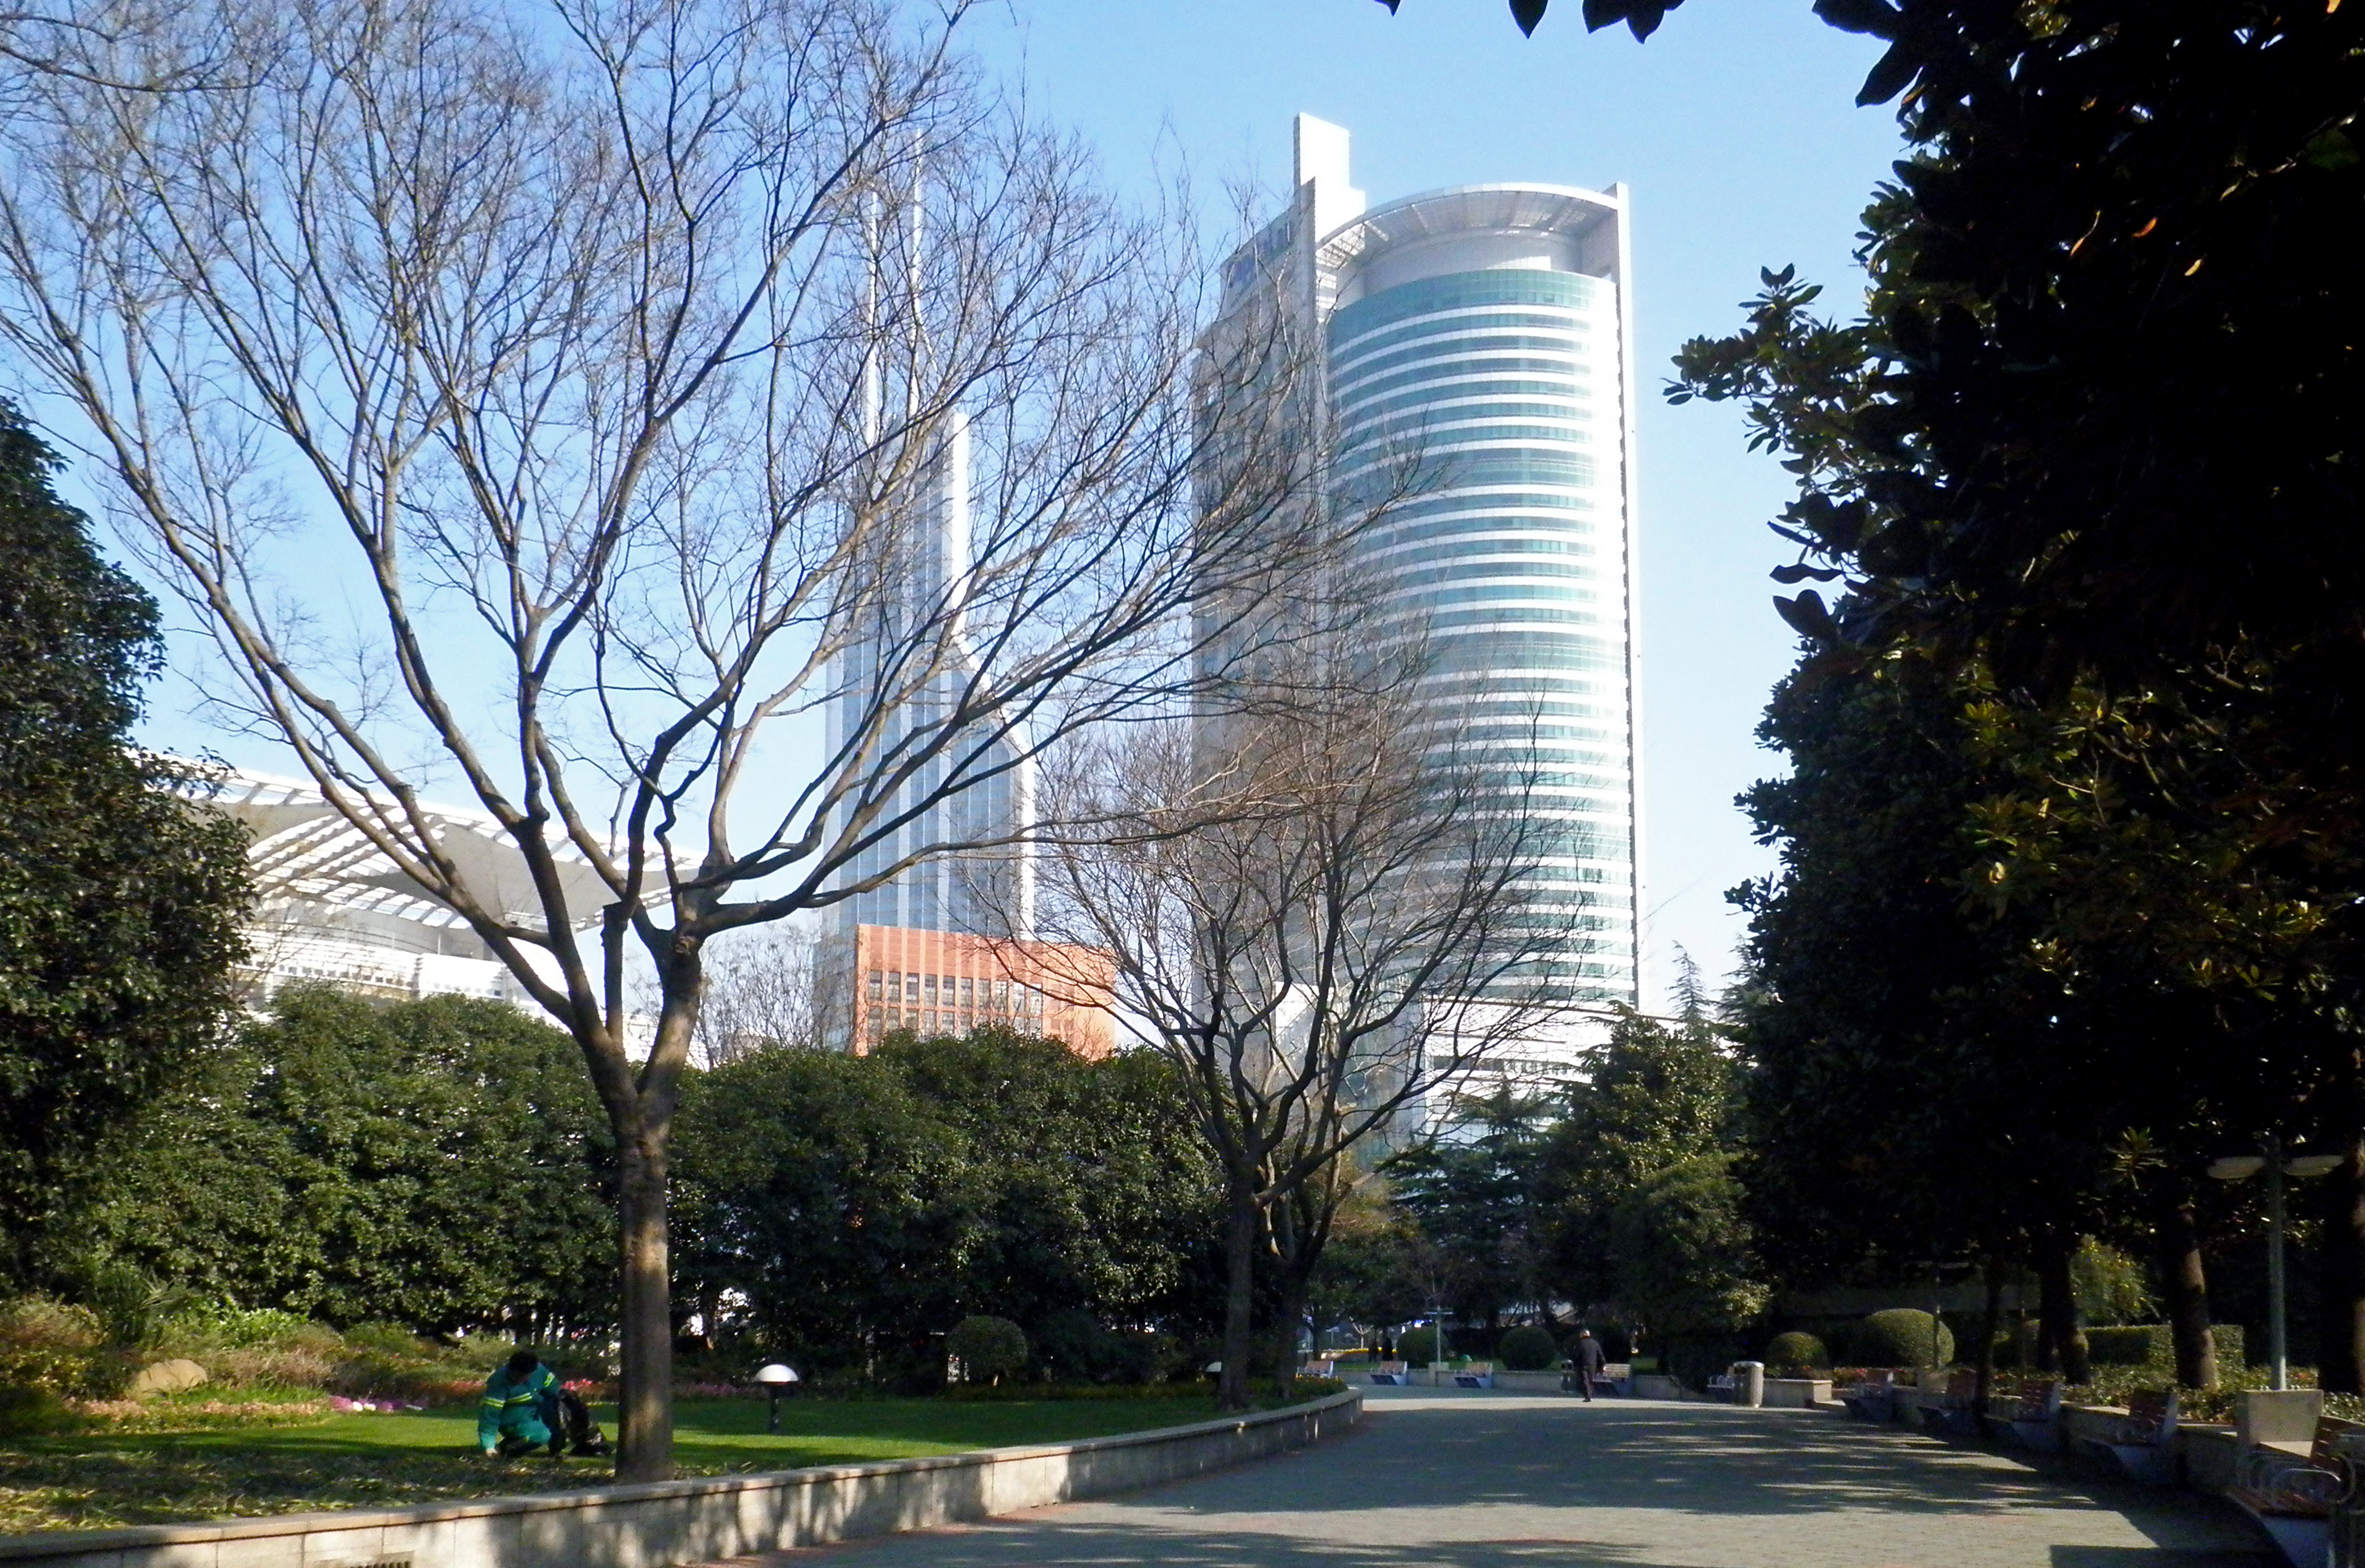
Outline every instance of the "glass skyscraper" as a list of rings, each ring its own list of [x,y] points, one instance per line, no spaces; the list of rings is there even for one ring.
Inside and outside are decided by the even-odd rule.
[[[958,603],[970,565],[970,462],[967,430],[956,417],[924,465],[873,604],[869,634],[854,639],[836,660],[828,739],[834,756],[869,725],[874,754],[889,754],[916,736],[925,740],[945,725],[971,674],[961,639]],[[908,857],[942,846],[1008,840],[1023,829],[1032,810],[1032,765],[1008,739],[983,731],[958,735],[900,784],[875,821],[912,815],[862,852],[841,876],[845,884],[867,880]],[[851,955],[857,928],[874,926],[1001,939],[1026,938],[1032,922],[1033,868],[1022,851],[1007,848],[981,853],[936,855],[836,904],[839,936]],[[947,778],[976,778],[976,783],[941,794]]]
[[[1417,196],[1371,208],[1349,184],[1346,131],[1304,116],[1296,123],[1296,184],[1292,206],[1227,262],[1224,314],[1283,311],[1321,353],[1321,409],[1309,411],[1351,490],[1407,464],[1418,471],[1408,496],[1356,543],[1353,571],[1386,610],[1425,625],[1431,658],[1426,696],[1456,708],[1463,738],[1504,756],[1504,772],[1523,780],[1551,843],[1536,900],[1568,915],[1566,947],[1547,964],[1553,989],[1571,1005],[1605,1016],[1612,1004],[1638,1005],[1641,907],[1635,691],[1633,398],[1626,193],[1525,185],[1473,185]],[[1592,1030],[1575,1024],[1553,1059],[1510,1065],[1552,1073]]]

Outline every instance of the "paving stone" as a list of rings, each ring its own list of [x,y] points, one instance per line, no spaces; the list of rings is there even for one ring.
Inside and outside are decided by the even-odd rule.
[[[1606,1399],[1593,1404],[1489,1392],[1373,1390],[1359,1429],[1314,1450],[1128,1495],[1040,1510],[984,1523],[738,1562],[784,1564],[844,1555],[850,1568],[2260,1568],[2281,1562],[2246,1518],[2213,1498],[2038,1468],[2008,1456],[1819,1413]]]

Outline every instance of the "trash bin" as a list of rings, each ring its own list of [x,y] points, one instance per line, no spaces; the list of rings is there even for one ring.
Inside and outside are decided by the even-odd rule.
[[[1731,1368],[1734,1384],[1734,1402],[1738,1405],[1750,1407],[1763,1406],[1765,1388],[1765,1364],[1752,1360],[1734,1362]]]

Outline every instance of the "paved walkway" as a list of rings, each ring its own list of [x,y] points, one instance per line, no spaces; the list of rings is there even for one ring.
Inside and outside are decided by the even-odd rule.
[[[1606,1400],[1588,1406],[1549,1397],[1452,1391],[1372,1390],[1364,1419],[1350,1436],[1298,1453],[1113,1499],[1048,1508],[995,1521],[746,1560],[774,1565],[843,1558],[845,1568],[2281,1568],[2264,1539],[2226,1506],[2191,1494],[2048,1476],[2006,1458],[1825,1414]]]

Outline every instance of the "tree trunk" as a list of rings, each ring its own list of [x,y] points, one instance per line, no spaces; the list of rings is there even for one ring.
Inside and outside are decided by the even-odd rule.
[[[1249,1368],[1252,1349],[1253,1268],[1259,1214],[1251,1193],[1237,1183],[1227,1196],[1226,1254],[1227,1270],[1222,1365],[1218,1383],[1218,1407],[1228,1412],[1250,1407]]]
[[[2365,1137],[2352,1133],[2347,1136],[2343,1163],[2323,1179],[2324,1196],[2318,1263],[2319,1386],[2328,1393],[2355,1394],[2365,1391]]]
[[[1275,1392],[1283,1404],[1295,1399],[1299,1331],[1305,1316],[1305,1277],[1295,1267],[1285,1269],[1277,1312],[1277,1339],[1278,1362],[1275,1379]]]
[[[1985,1262],[1985,1294],[1977,1357],[1973,1410],[1976,1418],[1983,1419],[1987,1413],[1994,1373],[1995,1344],[2001,1327],[2001,1302],[2002,1276],[1997,1260],[1990,1256]]]
[[[2159,1272],[2166,1287],[2166,1307],[2172,1336],[2178,1384],[2197,1389],[2214,1389],[2218,1382],[2204,1264],[2202,1253],[2195,1204],[2188,1193],[2174,1193],[2166,1204],[2158,1227]]]
[[[2069,1269],[2071,1248],[2066,1238],[2051,1237],[2043,1241],[2038,1260],[2040,1278],[2040,1329],[2039,1363],[2041,1370],[2057,1370],[2069,1383],[2084,1383],[2090,1376],[2087,1341],[2079,1323]]]
[[[644,1134],[622,1146],[619,1207],[622,1312],[617,1480],[627,1483],[670,1479],[672,1467],[672,1337],[668,1291],[669,1249],[667,1206],[667,1160],[662,1137]]]

